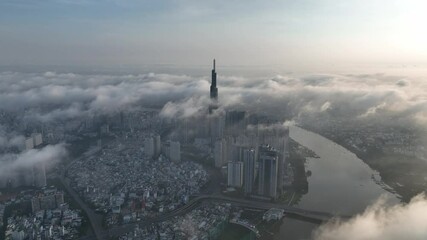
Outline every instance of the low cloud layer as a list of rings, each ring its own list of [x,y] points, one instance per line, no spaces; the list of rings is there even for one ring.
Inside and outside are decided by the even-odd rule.
[[[37,73],[3,72],[0,76],[0,126],[0,148],[18,146],[24,138],[27,129],[16,130],[27,123],[61,121],[101,114],[113,113],[131,108],[154,107],[161,108],[160,115],[166,118],[185,118],[205,114],[210,103],[209,96],[209,76],[199,77],[184,75],[158,74],[151,73],[135,75],[62,74],[53,72]],[[298,122],[302,119],[312,118],[316,124],[320,121],[338,120],[344,124],[349,120],[373,122],[383,125],[405,126],[427,130],[427,82],[421,77],[395,76],[384,74],[333,74],[267,76],[263,78],[255,77],[218,76],[220,108],[241,109],[254,113],[276,117],[277,122],[290,121],[272,126],[279,129]],[[427,239],[427,199],[423,196],[418,196],[407,205],[388,208],[380,201],[371,207],[364,213],[348,221],[331,223],[323,226],[316,231],[315,239]],[[66,157],[65,145],[60,144],[46,147],[40,150],[32,150],[18,154],[8,154],[0,156],[0,177],[11,175],[19,169],[41,163],[49,164]],[[258,126],[262,128],[272,128],[269,126]]]
[[[25,137],[17,132],[6,127],[0,124],[0,152],[4,149],[16,148],[19,149],[23,148],[25,139]]]
[[[53,164],[57,163],[62,160],[67,156],[67,152],[64,144],[57,144],[55,145],[49,145],[41,149],[33,149],[23,152],[19,154],[5,154],[0,157],[1,166],[0,171],[0,178],[7,178],[16,176],[17,172],[22,169],[26,169],[43,164],[47,168],[51,167]]]
[[[168,118],[186,118],[199,115],[199,114],[206,113],[210,103],[210,100],[206,97],[199,96],[201,97],[192,97],[179,101],[173,102],[171,101],[166,103],[160,112],[160,116]]]
[[[418,240],[427,239],[427,200],[425,195],[418,195],[411,200],[409,204],[386,207],[384,199],[380,199],[363,213],[354,217],[347,221],[330,222],[318,228],[314,233],[314,240],[339,240],[343,239],[352,240],[369,240],[373,239],[380,240],[420,239]]]
[[[200,80],[187,76],[178,76],[163,74],[121,75],[96,75],[60,74],[49,72],[42,74],[3,72],[0,76],[0,110],[25,112],[25,117],[46,122],[54,120],[62,120],[101,113],[108,113],[123,110],[130,106],[138,104],[142,106],[163,106],[165,102],[179,100],[209,87],[207,80]]]
[[[385,120],[391,120],[399,124],[419,124],[426,127],[427,121],[427,84],[421,77],[393,76],[382,74],[347,75],[343,74],[292,75],[286,76],[278,76],[261,78],[255,77],[218,76],[220,105],[226,108],[240,108],[258,113],[275,115],[282,119],[295,119],[314,114],[323,114],[335,117],[356,118],[360,120],[374,120],[378,118]],[[24,119],[46,122],[119,111],[131,107],[163,107],[162,115],[166,117],[188,117],[201,111],[209,104],[209,78],[184,75],[156,74],[152,73],[135,75],[60,74],[52,72],[40,73],[28,73],[2,72],[0,76],[0,110],[12,112],[21,112]]]

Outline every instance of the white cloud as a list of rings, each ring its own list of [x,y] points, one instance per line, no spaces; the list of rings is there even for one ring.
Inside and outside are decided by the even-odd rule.
[[[41,149],[33,149],[23,152],[19,154],[7,154],[0,156],[0,161],[1,165],[0,172],[0,177],[12,177],[18,171],[23,168],[32,167],[42,163],[48,168],[54,164],[62,160],[67,156],[67,152],[64,144],[57,144],[55,145],[49,145]]]
[[[48,72],[41,74],[2,72],[0,76],[0,110],[19,112],[26,112],[25,118],[34,117],[39,120],[46,121],[71,118],[89,114],[114,112],[135,105],[141,104],[141,106],[162,105],[172,100],[179,100],[193,94],[198,94],[209,86],[205,80],[184,76],[179,76],[164,74],[120,75],[97,75],[63,74]]]
[[[363,213],[354,217],[347,221],[334,221],[321,226],[314,232],[314,240],[339,240],[343,239],[350,240],[383,240],[420,239],[418,240],[427,239],[427,198],[423,195],[418,195],[412,199],[409,203],[404,205],[386,206],[384,199],[379,199],[375,204],[371,206]]]
[[[25,137],[13,131],[8,131],[6,127],[2,125],[0,125],[0,149],[3,148],[15,147],[19,148],[23,147],[24,143]]]
[[[328,114],[333,111],[334,117],[371,117],[392,116],[402,121],[426,125],[425,117],[427,110],[427,83],[418,77],[389,76],[384,74],[344,75],[328,74],[299,76],[295,75],[285,76],[278,75],[272,78],[226,76],[220,75],[218,79],[219,87],[219,100],[222,107],[238,107],[255,112],[275,115],[280,118],[290,119],[309,114]],[[28,73],[2,72],[0,76],[0,110],[17,111],[24,114],[23,119],[33,118],[46,122],[58,119],[65,119],[102,113],[108,113],[139,106],[162,106],[166,104],[164,111],[165,116],[174,116],[173,111],[181,117],[198,113],[196,104],[206,104],[205,99],[209,94],[209,77],[195,77],[184,75],[158,74],[152,73],[133,75],[122,75],[59,73],[52,72],[40,73]],[[397,82],[411,82],[403,87]]]
[[[384,103],[386,102],[382,103],[376,106],[374,106],[370,108],[364,113],[358,116],[361,117],[368,117],[372,115],[375,115],[376,114],[378,110],[384,109],[386,107],[386,103]]]
[[[324,103],[321,107],[320,111],[322,112],[327,110],[331,108],[331,103],[328,101]]]
[[[164,117],[173,118],[186,118],[194,116],[199,116],[207,113],[210,101],[207,97],[193,97],[177,102],[169,102],[165,104],[160,113],[160,116]]]

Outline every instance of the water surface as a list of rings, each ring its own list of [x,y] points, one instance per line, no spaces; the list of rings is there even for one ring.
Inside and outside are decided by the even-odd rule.
[[[320,158],[307,158],[306,167],[306,171],[311,171],[311,175],[308,179],[308,193],[304,195],[296,207],[347,215],[353,215],[362,212],[368,206],[374,202],[382,195],[389,198],[388,203],[393,204],[399,202],[399,199],[394,195],[383,189],[373,178],[380,180],[378,173],[373,170],[353,153],[343,147],[324,137],[296,126],[290,126],[290,137],[302,145],[315,152]],[[317,227],[313,224],[291,219],[285,219],[278,235],[275,239],[308,239],[311,231]]]

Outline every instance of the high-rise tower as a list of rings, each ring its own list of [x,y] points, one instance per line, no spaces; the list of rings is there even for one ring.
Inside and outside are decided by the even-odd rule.
[[[218,98],[218,91],[216,79],[217,76],[215,66],[215,58],[213,61],[212,78],[212,80],[210,88],[210,97],[211,99],[216,101]]]
[[[258,176],[259,180],[258,187],[258,194],[260,195],[267,196],[273,198],[277,198],[278,166],[278,155],[277,151],[268,146],[262,146],[259,151],[259,161]]]
[[[255,163],[256,159],[255,154],[256,154],[254,149],[245,149],[243,153],[244,173],[244,191],[247,195],[248,194],[252,193],[256,175],[255,168]]]

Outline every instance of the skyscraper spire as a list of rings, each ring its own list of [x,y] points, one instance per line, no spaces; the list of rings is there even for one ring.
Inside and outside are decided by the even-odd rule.
[[[216,79],[217,76],[216,71],[216,63],[214,58],[213,60],[213,67],[211,77],[210,96],[212,102],[209,107],[209,113],[211,114],[214,110],[218,108],[217,104],[218,100],[218,91]]]
[[[213,61],[213,66],[211,80],[210,93],[210,97],[211,99],[216,101],[218,97],[218,91],[216,79],[217,76],[215,67],[215,58]]]

